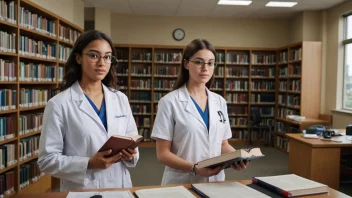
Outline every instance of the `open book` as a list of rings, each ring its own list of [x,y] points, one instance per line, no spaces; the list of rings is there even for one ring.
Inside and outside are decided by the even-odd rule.
[[[251,180],[255,183],[268,189],[278,193],[279,194],[285,197],[291,197],[307,195],[325,193],[329,192],[328,191],[328,186],[293,174],[290,174],[286,175],[275,176],[261,177],[255,177]]]
[[[127,148],[134,149],[138,146],[143,139],[143,136],[138,135],[136,136],[128,137],[126,136],[112,135],[99,150],[99,152],[100,152],[111,149],[112,150],[111,154],[110,154],[104,157],[110,157],[120,152],[121,152],[122,148],[126,150]]]
[[[214,168],[216,167],[225,165],[227,167],[224,167],[229,169],[230,165],[242,160],[250,160],[260,158],[265,156],[261,153],[261,152],[260,148],[250,148],[248,149],[243,149],[237,150],[233,152],[228,153],[212,158],[198,162],[198,168],[205,168],[203,167],[210,168]]]
[[[220,198],[218,197],[225,198],[243,197],[258,198],[268,198],[270,197],[266,195],[249,187],[238,182],[227,182],[223,183],[214,183],[196,184],[192,184],[192,189],[196,192],[202,197],[207,198]]]
[[[174,187],[169,187],[157,188],[147,189],[137,190],[134,192],[137,197],[140,198],[156,198],[160,197],[160,198],[164,197],[173,198],[195,198],[195,196],[183,186],[178,186]]]

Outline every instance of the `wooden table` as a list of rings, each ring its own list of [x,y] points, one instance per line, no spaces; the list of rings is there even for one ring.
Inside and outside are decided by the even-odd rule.
[[[339,189],[340,173],[340,163],[341,149],[345,147],[352,147],[352,141],[346,139],[346,136],[342,136],[332,137],[333,140],[342,140],[342,142],[338,142],[326,141],[319,139],[311,139],[303,138],[301,134],[285,134],[289,139],[289,145],[290,149],[289,154],[289,172],[312,180],[325,184],[334,189]],[[340,130],[343,135],[345,130]]]
[[[31,194],[21,194],[16,197],[20,198],[64,198],[67,196],[68,192],[51,192],[51,193]],[[325,198],[329,197],[338,198],[346,198],[350,196],[347,196],[347,195],[330,188],[329,193],[317,195],[305,196],[301,196],[303,197],[316,198]],[[133,193],[137,190],[143,189],[158,188],[175,186],[179,186],[177,185],[168,185],[164,186],[149,186],[139,187],[129,188],[121,189],[123,188],[110,189],[90,190],[91,191],[114,191],[129,190]],[[242,181],[237,181],[245,185],[253,183],[249,180],[240,180]],[[189,189],[191,188],[191,184],[184,184],[183,186]],[[196,197],[200,197],[192,191],[189,192],[192,192]],[[234,181],[224,181],[227,182],[236,182]]]
[[[295,121],[290,119],[284,118],[282,118],[276,117],[277,122],[278,121],[287,123],[291,125],[296,125],[298,126],[298,130],[300,131],[304,130],[308,127],[312,125],[321,125],[326,126],[331,124],[327,121],[313,118],[306,118],[305,120],[299,121]]]

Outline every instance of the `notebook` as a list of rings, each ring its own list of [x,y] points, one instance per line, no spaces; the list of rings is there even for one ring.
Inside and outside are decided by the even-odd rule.
[[[230,198],[237,197],[258,198],[268,198],[270,197],[266,195],[249,187],[238,182],[225,182],[223,183],[212,183],[196,184],[192,184],[191,186],[194,191],[198,193],[201,197],[208,198]]]
[[[204,167],[208,168],[212,168],[225,165],[225,169],[226,168],[230,167],[230,165],[242,160],[251,160],[259,158],[264,157],[264,156],[261,152],[260,148],[251,148],[247,149],[242,149],[238,150],[215,157],[205,160],[198,162],[198,168],[204,168]]]
[[[298,176],[294,174],[290,174],[286,175],[273,176],[263,177],[255,177],[251,180],[255,183],[275,192],[285,197],[293,197],[306,195],[326,193],[328,192],[328,186],[308,179]]]
[[[157,188],[147,189],[137,190],[134,192],[137,197],[140,198],[161,198],[165,197],[172,198],[195,198],[195,196],[183,186],[178,186],[174,187],[169,187]]]

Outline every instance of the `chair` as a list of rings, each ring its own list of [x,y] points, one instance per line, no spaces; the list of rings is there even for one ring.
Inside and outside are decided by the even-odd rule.
[[[252,135],[253,129],[259,129],[259,132],[262,132],[262,129],[268,129],[269,131],[269,138],[267,143],[270,145],[271,143],[271,133],[272,126],[271,126],[267,124],[261,125],[262,119],[259,108],[257,107],[251,107],[250,110],[250,123],[249,140],[251,145],[252,143]]]

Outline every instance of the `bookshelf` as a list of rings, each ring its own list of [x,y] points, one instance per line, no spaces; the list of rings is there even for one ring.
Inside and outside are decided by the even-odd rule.
[[[276,115],[276,121],[275,140],[274,144],[276,148],[285,152],[289,152],[289,143],[285,134],[290,133],[299,132],[309,125],[325,125],[323,121],[318,119],[320,111],[321,73],[321,42],[315,42],[306,41],[293,44],[278,49],[278,54],[279,60],[277,66],[278,73],[277,76],[277,85],[279,85],[277,92]],[[305,116],[307,119],[301,123],[286,119],[286,115],[290,114]]]
[[[3,42],[0,47],[0,149],[0,153],[2,160],[0,164],[0,194],[4,197],[11,197],[19,193],[35,193],[51,191],[52,178],[39,172],[36,162],[38,155],[39,140],[42,121],[42,117],[46,102],[56,94],[59,83],[62,79],[64,72],[64,66],[74,42],[83,30],[77,26],[28,0],[0,0],[3,10],[7,9],[7,15],[2,12],[0,16],[0,27],[2,36],[7,39],[7,42]],[[4,157],[6,153],[6,162]]]

